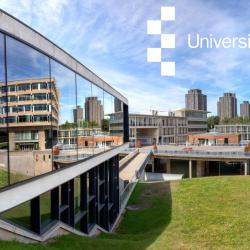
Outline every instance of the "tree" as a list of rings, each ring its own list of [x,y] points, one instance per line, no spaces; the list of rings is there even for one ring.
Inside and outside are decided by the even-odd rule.
[[[217,116],[211,116],[210,118],[209,116],[207,123],[208,123],[208,127],[209,129],[213,129],[215,126],[216,125],[220,124],[219,123],[219,117]]]
[[[103,119],[102,121],[102,125],[101,126],[102,130],[108,132],[109,130],[109,120],[107,119]]]

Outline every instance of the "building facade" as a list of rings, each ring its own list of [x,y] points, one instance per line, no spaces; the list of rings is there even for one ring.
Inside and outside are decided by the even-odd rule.
[[[59,103],[59,97],[57,87],[54,79],[46,78],[42,78],[38,79],[26,79],[11,81],[9,81],[7,87],[2,85],[2,95],[0,103],[0,128],[5,128],[8,123],[9,145],[9,151],[22,150],[44,150],[47,148],[51,147],[51,130],[56,131],[58,127]]]
[[[88,122],[95,123],[100,126],[101,126],[102,121],[104,117],[103,105],[101,100],[96,97],[87,97],[85,100],[85,120]]]
[[[183,117],[187,119],[188,134],[194,134],[207,132],[207,111],[198,110],[188,109],[179,109],[174,112],[176,116],[181,117]]]
[[[233,93],[224,93],[224,96],[219,98],[219,100],[217,104],[217,113],[221,121],[222,121],[227,118],[233,118],[237,116],[237,99],[235,94]]]
[[[73,117],[74,123],[78,124],[84,120],[84,111],[82,107],[78,105],[77,106],[74,110],[73,108]]]
[[[241,135],[236,133],[231,133],[233,134],[227,133],[222,133],[215,131],[211,132],[202,134],[190,135],[189,134],[189,138],[188,142],[192,145],[208,146],[223,145],[237,145],[240,143],[241,139]]]
[[[119,168],[119,154],[127,148],[129,140],[128,131],[128,100],[122,95],[90,70],[48,39],[10,15],[0,10],[0,190],[0,219],[5,221],[0,226],[0,239],[5,239],[6,235],[13,239],[20,239],[33,241],[43,241],[44,235],[51,234],[58,235],[67,228],[67,232],[78,232],[78,234],[88,234],[97,226],[110,231],[120,213]],[[115,98],[120,100],[121,110],[121,125],[120,136],[107,143],[110,134],[109,126],[101,126],[101,120],[114,112]],[[98,132],[93,124],[83,123],[79,125],[74,123],[72,110],[78,108],[76,104],[83,103],[87,100],[87,115],[88,121],[97,122]],[[104,139],[105,144],[91,145],[86,145],[84,139],[90,135],[93,143]],[[17,209],[24,209],[28,219],[24,224]],[[42,213],[41,206],[46,206],[46,220]],[[76,112],[77,121],[82,118],[81,113]],[[9,210],[13,216],[8,217]],[[73,143],[72,147],[65,145]]]
[[[215,129],[219,132],[222,133],[226,133],[231,134],[233,133],[240,134],[241,138],[241,142],[248,141],[250,141],[250,124],[228,124],[224,125],[220,124],[222,125],[215,125]]]
[[[201,93],[203,92],[199,89],[192,89],[188,91],[188,92],[185,96],[185,103],[186,109],[196,110],[200,110],[207,111],[207,96]]]
[[[138,114],[129,114],[130,138],[130,142],[131,146],[136,146],[136,147],[152,145],[155,141],[158,144],[183,143],[187,141],[188,128],[187,127],[187,119],[183,117],[167,116],[156,115]]]
[[[240,106],[240,116],[244,118],[249,118],[250,116],[250,106],[249,101],[243,101],[242,105],[241,103]]]

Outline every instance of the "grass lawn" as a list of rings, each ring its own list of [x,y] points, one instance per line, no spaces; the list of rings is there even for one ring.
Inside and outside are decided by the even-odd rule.
[[[233,177],[218,177],[187,180],[169,183],[169,182],[162,183],[146,184],[142,183],[138,184],[129,202],[129,205],[135,205],[136,210],[128,210],[119,228],[115,234],[102,234],[94,238],[82,237],[71,235],[62,237],[45,244],[30,244],[28,245],[15,242],[8,242],[0,241],[0,249],[37,250],[71,249],[75,250],[82,249],[106,249],[110,250],[129,249],[238,249],[250,249],[250,177],[238,176]]]

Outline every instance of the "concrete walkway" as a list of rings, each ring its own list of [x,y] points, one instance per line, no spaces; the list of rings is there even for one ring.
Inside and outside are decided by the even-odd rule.
[[[130,162],[129,162],[127,166],[125,166],[119,174],[120,179],[124,180],[122,181],[128,180],[126,181],[131,181],[133,178],[136,172],[137,169],[138,171],[148,156],[148,153],[140,153]]]

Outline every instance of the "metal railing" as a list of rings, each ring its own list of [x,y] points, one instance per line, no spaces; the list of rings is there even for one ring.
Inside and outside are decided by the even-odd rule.
[[[250,158],[250,152],[234,152],[236,151],[229,152],[231,151],[223,152],[214,151],[194,150],[154,150],[153,153],[156,154],[176,155],[184,155],[193,156],[191,155],[200,156],[219,156],[223,157],[223,156],[227,157],[240,158],[238,157]]]

